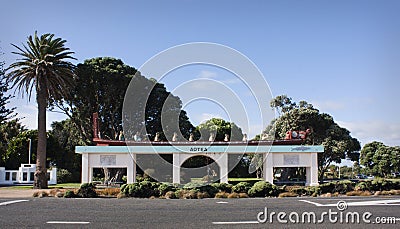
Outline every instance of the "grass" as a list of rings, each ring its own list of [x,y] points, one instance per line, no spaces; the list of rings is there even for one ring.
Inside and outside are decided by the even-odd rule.
[[[260,181],[264,179],[260,178],[228,178],[228,181],[237,182],[241,182],[256,181]]]
[[[81,184],[82,183],[62,183],[64,184],[49,185],[48,188],[50,189],[59,188],[57,189],[66,188],[79,188]],[[28,185],[21,185],[11,186],[1,187],[5,189],[20,190],[28,190],[33,188],[32,184]]]

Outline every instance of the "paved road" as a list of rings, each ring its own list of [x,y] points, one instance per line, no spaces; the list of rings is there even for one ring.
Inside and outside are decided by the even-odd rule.
[[[68,199],[48,198],[6,199],[0,197],[0,228],[39,227],[60,228],[112,228],[116,227],[125,228],[237,228],[350,228],[399,228],[400,220],[400,197],[379,198],[375,197],[315,198],[290,198],[278,199],[274,198],[262,199],[218,199],[184,200],[136,199]],[[318,220],[323,212],[330,213],[337,213],[339,217],[341,211],[344,215],[348,212],[358,212],[361,217],[363,213],[370,212],[370,224],[363,223],[359,224],[346,224],[343,217],[344,223],[330,223],[328,214],[323,217],[325,221],[321,224],[305,223],[296,224],[292,223],[285,224],[278,222],[277,216],[280,211],[287,215],[281,219],[289,221],[289,214],[295,221],[297,213],[301,219],[303,212],[314,212]],[[273,223],[269,223],[270,217],[268,217],[267,222],[263,224],[257,222],[257,214],[264,211],[266,206],[269,215],[274,212]],[[399,218],[394,224],[373,224],[377,218],[381,216]],[[346,201],[347,209],[338,210],[337,203],[340,199]],[[264,219],[265,214],[260,214],[260,220]]]

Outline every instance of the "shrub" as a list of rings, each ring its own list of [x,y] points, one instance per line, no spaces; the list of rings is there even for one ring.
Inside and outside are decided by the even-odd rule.
[[[344,180],[342,181],[336,181],[323,184],[319,185],[319,194],[328,193],[333,193],[337,192],[340,194],[344,194],[346,193],[354,190],[355,184],[354,182],[348,180]]]
[[[148,198],[152,196],[158,197],[160,196],[160,192],[158,189],[160,185],[160,183],[156,182],[152,182],[144,180],[144,181],[139,182],[130,184],[122,185],[121,188],[121,192],[125,194],[127,196],[131,197]]]
[[[57,177],[57,183],[64,183],[73,182],[73,176],[71,172],[66,169],[58,168],[57,171],[56,175]]]
[[[279,192],[279,188],[276,186],[265,181],[260,181],[256,183],[248,191],[249,196],[254,197],[261,197],[274,196],[278,196]]]
[[[200,192],[207,193],[207,194],[209,196],[204,198],[215,197],[215,194],[219,192],[219,188],[218,190],[215,186],[211,185],[206,185],[202,186],[198,188]]]
[[[77,193],[78,196],[85,198],[92,198],[97,197],[97,194],[95,190],[95,185],[92,183],[85,183],[81,185]]]
[[[393,181],[385,179],[377,179],[373,180],[369,180],[358,183],[355,188],[356,190],[367,191],[388,191],[394,189],[400,189],[400,181]]]
[[[237,184],[232,187],[232,192],[241,193],[248,193],[249,189],[252,187],[250,183],[246,182],[241,182]]]
[[[299,195],[293,192],[282,192],[284,193],[280,193],[278,196],[278,198],[289,197],[296,197]]]
[[[74,191],[71,190],[67,190],[64,194],[64,198],[73,198],[77,196],[75,194]]]
[[[158,188],[159,196],[164,196],[166,193],[171,191],[174,192],[178,189],[177,188],[174,184],[170,183],[161,183]]]
[[[217,192],[225,192],[229,193],[232,192],[232,188],[233,186],[232,184],[224,183],[213,183],[210,185],[219,191]]]

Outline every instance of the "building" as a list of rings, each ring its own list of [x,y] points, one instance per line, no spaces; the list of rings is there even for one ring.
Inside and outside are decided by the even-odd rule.
[[[172,163],[164,172],[165,177],[170,176],[173,183],[181,183],[182,167],[183,163],[190,158],[201,155],[211,159],[219,166],[219,178],[220,182],[228,183],[228,175],[229,171],[228,158],[233,155],[248,154],[261,154],[263,159],[263,172],[262,176],[264,180],[274,184],[273,168],[304,167],[306,172],[306,178],[305,185],[313,186],[318,184],[318,165],[317,154],[323,152],[324,148],[320,145],[314,146],[309,146],[301,145],[304,141],[300,139],[269,141],[247,141],[225,142],[144,142],[107,140],[95,138],[96,146],[76,146],[76,153],[82,154],[82,183],[93,182],[93,170],[96,168],[122,168],[126,169],[127,183],[135,183],[137,166],[142,162],[140,158],[144,155],[151,155],[155,156],[164,155],[172,155]],[[157,171],[157,165],[153,167]]]

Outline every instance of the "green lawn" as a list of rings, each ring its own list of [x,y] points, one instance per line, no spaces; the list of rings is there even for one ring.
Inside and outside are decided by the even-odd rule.
[[[260,178],[228,178],[228,181],[237,182],[241,182],[256,181],[260,181],[264,179]]]
[[[57,188],[79,188],[81,184],[82,183],[62,183],[64,184],[51,185],[47,186],[50,188],[48,189]],[[32,185],[20,185],[16,186],[11,186],[3,187],[1,188],[8,189],[14,189],[18,190],[25,189],[32,189]]]

